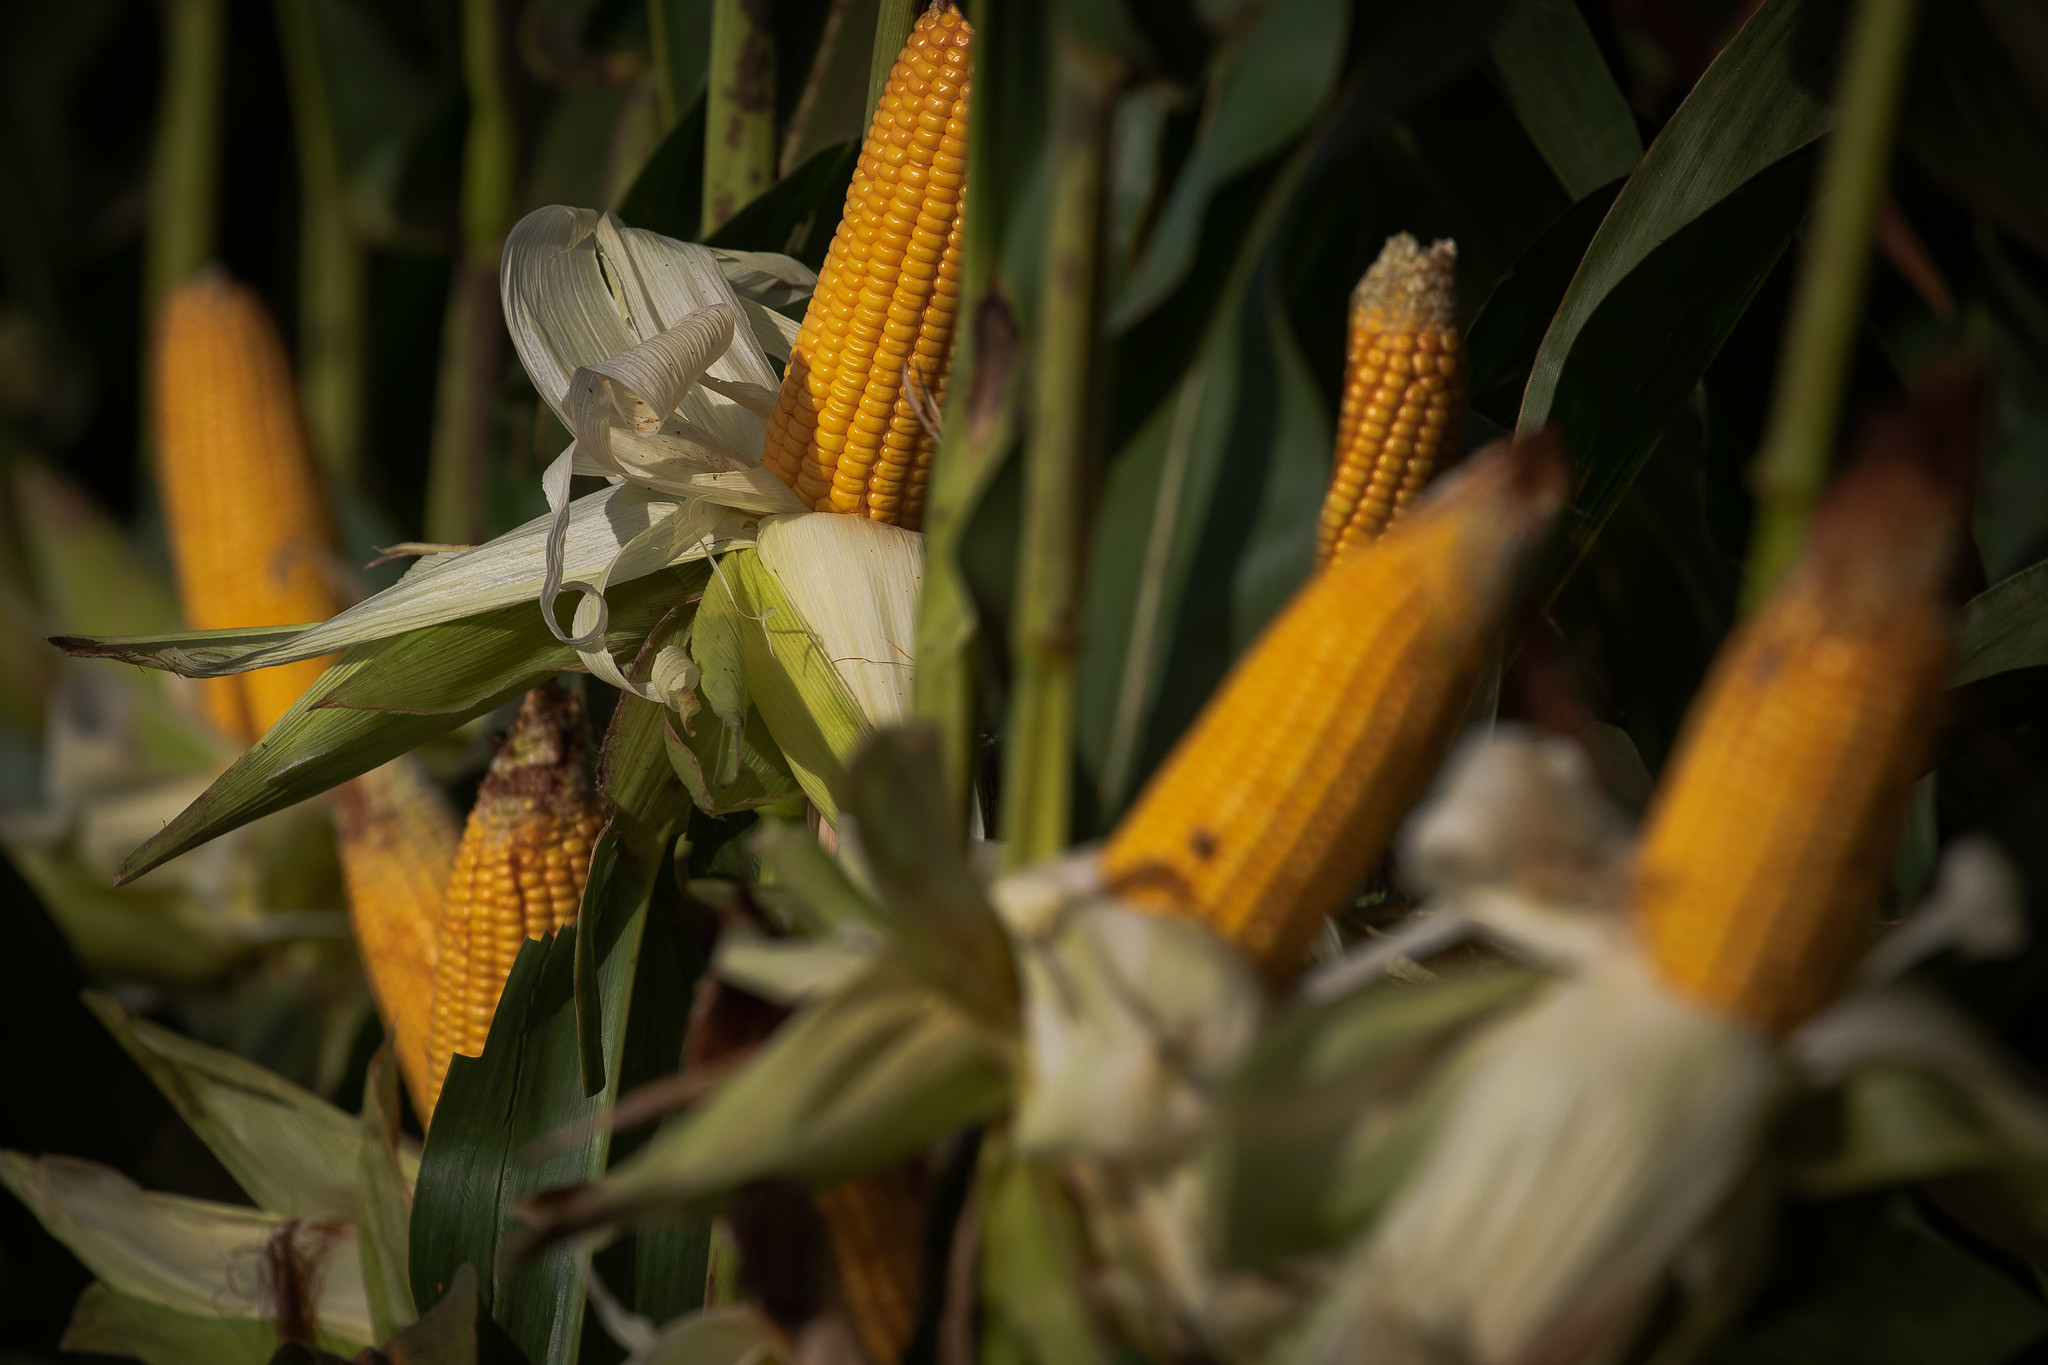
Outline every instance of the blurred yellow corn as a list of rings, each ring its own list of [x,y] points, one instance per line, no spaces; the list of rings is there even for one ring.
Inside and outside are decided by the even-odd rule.
[[[1910,786],[1928,753],[1947,671],[1951,629],[1939,596],[1947,573],[1950,524],[1944,491],[1908,460],[1886,459],[1862,464],[1843,477],[1820,514],[1806,558],[1768,602],[1723,648],[1704,684],[1649,812],[1635,871],[1635,908],[1647,951],[1663,978],[1681,993],[1773,1033],[1783,1033],[1832,999],[1873,928],[1876,899]]]
[[[153,402],[157,476],[183,612],[191,629],[290,624],[327,619],[343,606],[324,571],[335,544],[323,486],[306,440],[290,369],[275,327],[254,292],[211,270],[172,290],[163,303],[154,341]],[[330,660],[323,657],[201,684],[209,715],[224,734],[245,744],[257,739],[322,672]]]
[[[1463,345],[1456,324],[1456,246],[1446,238],[1423,250],[1407,232],[1391,237],[1353,292],[1333,473],[1317,528],[1317,562],[1325,565],[1341,551],[1380,536],[1437,471],[1462,451],[1468,378]]]
[[[1562,503],[1566,475],[1560,444],[1547,434],[1478,456],[1392,534],[1340,559],[1301,589],[1229,675],[1119,824],[1101,855],[1110,890],[1132,903],[1197,918],[1244,949],[1275,979],[1293,975],[1317,926],[1354,893],[1439,762],[1465,711],[1513,592],[1519,565]]]
[[[921,16],[889,77],[847,195],[845,210],[793,349],[768,432],[764,460],[813,510],[853,513],[915,529],[920,523],[934,439],[927,423],[943,406],[956,315],[971,62],[971,28],[957,10],[945,3]]]
[[[435,937],[461,831],[452,806],[415,759],[407,755],[337,788],[333,809],[352,924],[368,980],[417,1113],[428,1113],[433,1076],[428,1047],[434,988]]]
[[[896,1365],[909,1345],[917,1327],[924,1277],[925,1229],[921,1182],[914,1167],[901,1165],[851,1179],[817,1193],[813,1200],[830,1238],[839,1283],[841,1303],[870,1365]]]
[[[590,772],[581,701],[572,693],[552,682],[528,693],[483,782],[454,858],[436,939],[426,1114],[431,1114],[452,1055],[480,1056],[507,977],[523,942],[557,930],[575,918],[603,817]]]

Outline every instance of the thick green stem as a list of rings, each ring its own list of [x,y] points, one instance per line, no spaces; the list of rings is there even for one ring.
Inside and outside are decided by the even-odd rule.
[[[225,0],[164,0],[165,70],[151,174],[144,305],[145,319],[152,318],[164,293],[205,264],[214,251],[217,211]]]
[[[497,302],[497,269],[511,203],[515,156],[513,123],[500,72],[500,45],[496,0],[462,0],[463,65],[470,112],[464,152],[461,215],[462,240],[443,330],[425,520],[427,540],[469,544],[481,539],[485,529],[485,463],[489,448],[489,421],[500,375],[505,333]]]
[[[707,107],[702,224],[706,237],[772,184],[775,171],[775,49],[771,0],[714,0]]]
[[[294,116],[301,185],[299,378],[303,409],[312,443],[332,481],[352,485],[359,473],[363,400],[363,250],[351,217],[346,184],[336,143],[318,37],[307,0],[280,0],[276,7]]]
[[[1064,34],[1059,49],[1051,195],[1037,329],[1033,341],[1035,388],[1027,455],[1013,650],[1017,674],[1005,760],[1004,828],[1006,868],[1019,868],[1058,854],[1066,845],[1071,827],[1074,711],[1074,664],[1079,642],[1079,589],[1085,536],[1082,493],[1091,431],[1092,381],[1095,364],[1105,162],[1115,80],[1109,62]]]
[[[879,0],[866,107],[870,113],[880,104],[891,71],[910,35],[920,6],[917,0]]]
[[[1754,609],[1799,556],[1814,509],[1826,484],[1841,400],[1889,158],[1915,10],[1913,0],[1862,0],[1852,23],[1837,102],[1838,120],[1825,155],[1812,223],[1806,237],[1799,283],[1787,327],[1772,410],[1754,473],[1759,511],[1744,586],[1744,608]]]
[[[995,283],[997,221],[973,206],[990,201],[992,140],[980,97],[970,87],[969,146],[963,213],[961,319],[954,345],[945,418],[927,496],[925,566],[917,623],[913,715],[939,728],[949,795],[958,828],[965,830],[976,752],[976,711],[972,656],[978,625],[974,603],[958,558],[966,529],[1012,438],[1016,386],[1011,382],[1015,356],[1015,325]]]

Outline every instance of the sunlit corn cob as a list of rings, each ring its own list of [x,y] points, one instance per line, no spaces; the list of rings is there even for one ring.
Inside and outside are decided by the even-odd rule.
[[[1456,246],[1446,238],[1423,250],[1407,232],[1391,237],[1353,292],[1332,480],[1322,508],[1317,535],[1317,563],[1326,565],[1339,551],[1376,538],[1399,516],[1436,472],[1462,452],[1468,379],[1463,344],[1456,325]]]
[[[1513,592],[1518,565],[1561,504],[1566,474],[1556,439],[1540,437],[1481,455],[1382,541],[1341,558],[1302,589],[1239,662],[1115,830],[1101,857],[1110,889],[1132,903],[1196,917],[1239,945],[1276,979],[1292,975],[1318,925],[1353,893],[1428,780],[1459,724]]]
[[[172,291],[164,301],[155,337],[153,388],[156,470],[182,607],[191,629],[288,624],[326,619],[342,607],[324,569],[335,547],[326,499],[304,432],[289,366],[275,327],[254,292],[211,270]],[[260,736],[323,671],[329,660],[318,658],[201,684],[209,715],[225,735],[247,744]]]
[[[915,529],[920,524],[934,438],[924,418],[937,413],[944,402],[957,303],[971,57],[971,28],[956,9],[943,5],[921,16],[890,75],[847,195],[845,208],[792,353],[768,432],[764,460],[813,510],[853,513]]]
[[[923,1285],[925,1230],[921,1181],[913,1167],[901,1165],[851,1179],[815,1194],[814,1202],[829,1234],[844,1309],[870,1365],[896,1365],[911,1342],[918,1322]]]
[[[428,1046],[434,989],[435,938],[461,830],[451,805],[414,758],[407,755],[338,788],[333,807],[352,926],[373,995],[394,1042],[394,1052],[418,1113],[427,1113],[433,1078]]]
[[[523,942],[552,932],[575,919],[602,817],[590,774],[581,701],[567,690],[552,683],[529,692],[482,785],[454,858],[437,935],[430,1040],[431,1071],[425,1112],[431,1113],[452,1055],[480,1056],[505,982]]]
[[[1635,906],[1648,953],[1665,980],[1683,994],[1773,1033],[1785,1031],[1831,1000],[1872,929],[1876,898],[1911,784],[1927,755],[1946,674],[1951,632],[1939,596],[1947,569],[1949,526],[1942,489],[1914,464],[1890,459],[1864,463],[1844,477],[1822,512],[1804,563],[1722,651],[1703,687],[1649,813],[1636,867]]]

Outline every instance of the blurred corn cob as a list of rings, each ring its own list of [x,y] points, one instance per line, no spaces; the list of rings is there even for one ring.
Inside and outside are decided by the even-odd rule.
[[[576,695],[551,682],[528,693],[483,782],[454,857],[436,939],[427,1098],[422,1113],[431,1115],[452,1055],[480,1056],[507,976],[522,944],[556,930],[575,919],[603,815],[591,778],[582,704]]]
[[[871,1365],[895,1365],[909,1345],[917,1327],[924,1274],[925,1233],[922,1185],[914,1166],[900,1165],[843,1182],[815,1194],[813,1200],[829,1235],[839,1283],[841,1304]]]
[[[1446,238],[1423,250],[1407,232],[1391,236],[1352,294],[1345,371],[1332,478],[1317,527],[1317,563],[1328,564],[1339,552],[1381,535],[1441,467],[1463,450],[1467,368],[1456,320],[1456,246]]]
[[[254,292],[211,270],[173,290],[164,301],[154,340],[154,419],[157,475],[184,616],[192,629],[289,624],[326,619],[343,606],[324,571],[335,547],[324,491],[308,446],[286,357],[275,327]],[[324,657],[202,683],[208,713],[222,733],[245,744],[257,739],[325,669]]]
[[[1511,596],[1520,562],[1562,503],[1566,471],[1557,440],[1541,436],[1482,455],[1396,531],[1367,550],[1345,556],[1301,590],[1230,674],[1115,830],[1101,857],[1111,891],[1136,904],[1196,917],[1243,948],[1274,978],[1294,973],[1317,926],[1355,890],[1432,774],[1463,714]]]
[[[765,461],[814,510],[853,513],[914,529],[920,524],[934,438],[929,425],[944,403],[957,302],[971,57],[971,28],[956,9],[945,3],[921,16],[890,75],[847,195],[845,210],[792,352],[766,440]]]
[[[1928,754],[1947,672],[1952,632],[1940,597],[1948,570],[1952,522],[1947,492],[1922,466],[1894,455],[1866,459],[1842,478],[1819,516],[1806,557],[1778,591],[1722,650],[1696,702],[1647,819],[1635,869],[1635,906],[1646,949],[1664,980],[1681,994],[1775,1034],[1786,1031],[1832,999],[1873,929],[1876,898],[1909,791]]]
[[[407,755],[336,789],[334,814],[353,929],[368,979],[417,1113],[428,1113],[434,1075],[428,1048],[434,986],[435,937],[461,831],[452,807],[414,758]]]

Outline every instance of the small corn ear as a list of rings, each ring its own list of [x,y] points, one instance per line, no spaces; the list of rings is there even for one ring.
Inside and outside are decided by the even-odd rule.
[[[763,460],[812,510],[851,513],[915,529],[919,526],[934,440],[929,421],[944,404],[958,296],[971,57],[971,27],[951,4],[942,4],[921,16],[888,79],[848,192],[844,212],[792,351],[769,427]]]
[[[1948,562],[1949,526],[1943,489],[1915,464],[1889,459],[1865,463],[1844,476],[1822,511],[1808,556],[1781,588],[1725,645],[1700,693],[1649,812],[1634,871],[1636,919],[1652,962],[1678,992],[1774,1034],[1788,1030],[1832,999],[1874,927],[1874,906],[1911,783],[1923,768],[1945,682],[1952,632],[1940,599]]]
[[[338,788],[333,807],[352,926],[372,992],[394,1044],[394,1051],[417,1112],[428,1113],[433,1076],[428,1047],[434,985],[435,940],[461,827],[450,804],[416,759],[407,755]]]
[[[591,777],[582,705],[576,695],[551,682],[530,692],[484,779],[454,858],[437,934],[430,1036],[430,1072],[425,1113],[432,1113],[452,1055],[480,1056],[506,980],[523,942],[555,931],[575,918],[603,817]]]
[[[175,288],[163,304],[154,340],[153,397],[157,476],[183,612],[195,630],[322,621],[342,607],[325,571],[335,543],[323,487],[305,435],[290,370],[278,332],[255,293],[214,271]],[[225,735],[248,744],[261,735],[322,672],[330,659],[313,659],[201,684],[209,715]]]
[[[812,1198],[829,1235],[838,1277],[842,1306],[871,1365],[895,1365],[909,1346],[917,1325],[923,1290],[925,1238],[924,1205],[919,1173],[914,1166],[901,1165],[860,1176],[821,1191]]]
[[[1556,439],[1541,436],[1479,457],[1384,539],[1340,559],[1302,588],[1233,670],[1117,827],[1102,853],[1102,870],[1111,891],[1133,904],[1197,918],[1247,952],[1271,978],[1293,975],[1316,928],[1357,888],[1442,757],[1488,657],[1524,557],[1562,503],[1566,474]]]
[[[1456,323],[1456,246],[1446,238],[1423,250],[1407,232],[1391,237],[1355,289],[1351,301],[1345,376],[1332,476],[1318,523],[1317,561],[1325,565],[1342,551],[1380,536],[1416,497],[1431,477],[1462,451],[1468,378],[1463,345]]]

